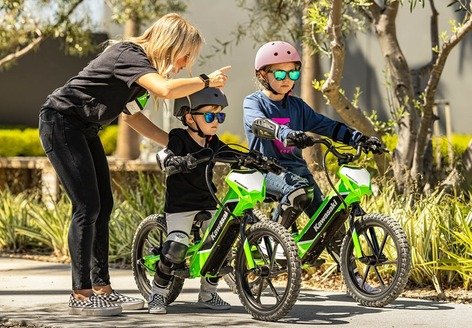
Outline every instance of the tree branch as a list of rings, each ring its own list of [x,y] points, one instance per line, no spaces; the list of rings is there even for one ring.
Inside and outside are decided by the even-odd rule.
[[[365,116],[360,109],[354,106],[340,91],[340,83],[342,78],[344,67],[344,61],[345,53],[342,32],[342,10],[343,0],[333,0],[329,17],[327,30],[330,37],[332,54],[330,73],[321,90],[324,95],[328,99],[329,103],[347,124],[354,127],[367,135],[374,135],[379,136],[371,122]],[[386,167],[384,159],[376,156],[376,161],[378,168],[381,173],[385,173]]]
[[[43,34],[42,36],[37,37],[26,46],[19,50],[15,51],[15,52],[8,55],[1,59],[0,60],[0,67],[8,63],[18,59],[24,56],[32,50],[46,39]]]
[[[431,0],[429,1],[430,5],[432,14],[431,15],[430,25],[431,43],[432,58],[431,63],[437,62],[436,61],[438,55],[437,51],[439,48],[439,38],[438,17],[439,14],[435,6],[434,1],[435,0]]]
[[[24,56],[34,49],[46,40],[50,35],[50,33],[44,35],[39,29],[36,33],[40,35],[31,41],[25,46],[6,56],[0,59],[0,67]],[[53,25],[51,30],[55,30],[61,25],[68,20],[70,15],[72,14],[79,4],[80,4],[85,0],[77,0],[72,3],[70,8],[66,11],[60,14],[58,21]]]

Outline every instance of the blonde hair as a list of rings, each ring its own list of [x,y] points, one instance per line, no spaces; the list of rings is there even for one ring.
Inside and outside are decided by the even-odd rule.
[[[202,36],[195,26],[194,26],[179,14],[171,13],[160,18],[141,35],[136,37],[130,37],[127,41],[140,45],[144,50],[151,63],[162,76],[167,77],[171,71],[176,60],[188,55],[188,67],[191,67],[197,58],[204,41]]]

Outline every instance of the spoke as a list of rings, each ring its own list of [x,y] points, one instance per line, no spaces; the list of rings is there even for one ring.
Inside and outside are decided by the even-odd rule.
[[[277,241],[274,245],[274,247],[272,251],[272,256],[271,258],[269,268],[271,272],[273,268],[275,263],[276,263],[276,251],[279,243]]]
[[[388,238],[389,234],[384,231],[384,237],[380,247],[378,256],[377,257],[376,255],[377,261],[379,257],[383,252],[383,250],[386,244],[386,242]]]
[[[256,243],[255,245],[257,250],[261,256],[263,261],[264,261],[265,264],[268,264],[268,262],[266,254],[263,253],[260,247],[259,243]]]
[[[273,285],[271,281],[271,280],[268,279],[267,281],[269,286],[277,300],[278,301],[282,300],[281,299],[281,298],[277,291]]]
[[[271,270],[270,276],[268,277],[273,278],[274,278],[281,274],[286,273],[288,273],[288,269],[287,267],[283,269],[281,269],[274,271]]]
[[[377,267],[374,267],[374,272],[375,270],[376,275],[380,282],[382,286],[385,286],[385,284],[379,272]]]
[[[146,244],[147,243],[149,247],[152,247],[150,248],[154,247],[154,244],[153,246],[147,237],[144,242]]]
[[[393,264],[397,264],[397,261],[393,260],[391,261],[386,261],[381,264],[382,265]]]
[[[366,240],[368,244],[372,250],[372,251],[375,255],[375,252],[373,244],[371,240],[367,234],[367,230],[364,230],[363,234],[366,239]]]
[[[364,288],[365,283],[368,276],[369,270],[370,272],[371,265],[367,265],[363,276],[362,279],[362,283],[361,288]]]
[[[260,299],[262,292],[263,288],[263,284],[264,280],[261,276],[260,278],[260,281],[259,286],[257,291],[256,300],[257,301],[260,303],[261,303]]]

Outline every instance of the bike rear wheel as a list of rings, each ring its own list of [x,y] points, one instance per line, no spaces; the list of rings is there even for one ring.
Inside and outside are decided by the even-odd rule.
[[[151,286],[154,276],[155,268],[146,268],[143,260],[145,256],[152,255],[158,253],[167,236],[166,223],[164,216],[162,215],[153,214],[145,218],[140,224],[136,230],[133,240],[132,247],[132,259],[131,259],[133,275],[139,291],[146,300],[148,300],[151,292]],[[175,301],[182,289],[184,282],[184,278],[174,277],[169,286],[169,292],[166,298],[166,306]]]
[[[366,306],[382,307],[392,302],[400,295],[408,280],[411,262],[410,248],[406,236],[399,223],[392,218],[379,214],[368,214],[354,224],[358,235],[362,254],[360,258],[356,257],[352,235],[348,234],[344,239],[341,250],[341,271],[346,284],[348,293],[359,303]]]
[[[290,234],[279,223],[268,221],[261,221],[253,225],[248,231],[246,236],[252,256],[255,262],[255,268],[249,270],[245,252],[242,243],[238,245],[236,255],[235,278],[238,295],[245,309],[256,319],[267,321],[276,321],[288,313],[296,301],[300,290],[301,282],[301,264],[297,247]]]

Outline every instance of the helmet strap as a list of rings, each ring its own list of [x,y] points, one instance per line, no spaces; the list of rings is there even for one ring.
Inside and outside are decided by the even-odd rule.
[[[202,138],[207,138],[208,136],[203,133],[203,132],[196,121],[194,119],[194,121],[196,125],[197,129],[195,129],[189,125],[187,123],[188,128],[193,132],[197,133],[198,136]]]
[[[281,94],[279,93],[273,89],[269,82],[265,79],[261,79],[261,81],[260,81],[263,87],[268,90],[272,93],[276,95],[277,95]]]

